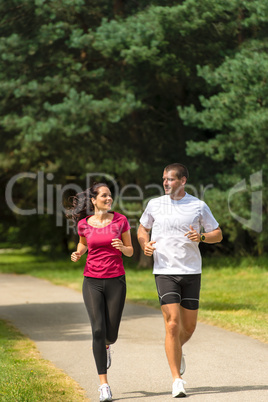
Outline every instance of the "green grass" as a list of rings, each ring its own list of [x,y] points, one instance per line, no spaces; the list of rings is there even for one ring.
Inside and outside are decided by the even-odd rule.
[[[26,338],[16,329],[6,321],[0,320],[0,352],[1,356],[0,363],[0,400],[3,402],[9,402],[13,401],[20,402],[44,402],[61,402],[65,401],[72,402],[80,402],[90,401],[85,396],[83,390],[71,379],[60,370],[56,368],[49,362],[41,358],[33,342]]]
[[[246,268],[241,267],[233,268],[222,268],[218,270],[211,268],[204,269],[202,284],[200,308],[200,319],[201,321],[215,325],[250,336],[264,342],[268,342],[268,305],[267,301],[268,287],[268,271],[264,268],[253,266],[249,266]]]
[[[199,317],[199,321],[220,327],[246,335],[267,343],[268,339],[268,259],[262,259],[246,258],[240,259],[236,258],[228,259],[222,257],[217,259],[213,258],[209,259],[204,259],[203,264],[202,283],[201,287]],[[159,308],[159,305],[153,276],[150,270],[141,271],[126,267],[127,275],[128,293],[127,297],[131,301]]]
[[[34,255],[14,250],[15,251],[0,254],[0,273],[4,273],[27,274],[39,278],[48,280],[57,285],[67,286],[80,291],[82,287],[83,277],[83,265],[85,260],[81,263],[74,263],[66,256],[53,260],[45,255]]]
[[[267,301],[268,287],[268,258],[229,258],[221,257],[219,258],[205,258],[203,262],[203,269],[199,316],[199,321],[204,322],[247,335],[264,342],[268,342],[268,305]],[[1,253],[1,259],[0,272],[10,272],[20,274],[27,274],[46,279],[55,284],[70,287],[81,292],[83,277],[83,269],[85,262],[85,257],[77,263],[72,263],[68,257],[62,257],[58,260],[52,261],[45,256],[36,256],[18,251],[11,253]],[[127,299],[132,302],[159,308],[158,300],[152,270],[138,270],[131,259],[125,259],[125,264],[127,280]]]
[[[260,259],[248,258],[239,259],[222,257],[217,259],[213,258],[204,259],[203,267],[199,321],[207,323],[250,336],[264,342],[268,342],[268,305],[267,301],[268,279],[268,262],[267,258]],[[0,320],[0,400],[4,402],[14,401],[18,402],[22,401],[33,402],[43,401],[64,402],[75,402],[88,400],[75,382],[51,364],[41,358],[33,343],[22,335],[13,327],[7,323]],[[67,286],[81,292],[85,257],[79,262],[75,264],[66,256],[52,260],[46,256],[29,254],[29,250],[15,250],[7,252],[2,251],[0,257],[0,272],[5,273],[26,274],[48,280],[57,285]],[[127,280],[127,299],[132,302],[159,308],[152,269],[138,270],[131,259],[126,259],[125,264]]]

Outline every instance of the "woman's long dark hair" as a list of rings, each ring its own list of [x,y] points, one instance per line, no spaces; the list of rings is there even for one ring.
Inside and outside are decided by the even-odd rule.
[[[106,187],[108,188],[107,184],[103,183],[94,183],[91,187],[80,193],[77,193],[76,196],[70,197],[70,202],[71,200],[72,205],[69,209],[67,215],[66,215],[68,219],[72,219],[76,224],[82,219],[89,215],[93,210],[94,212],[94,206],[91,200],[91,198],[96,198],[98,194],[98,189],[101,187]]]

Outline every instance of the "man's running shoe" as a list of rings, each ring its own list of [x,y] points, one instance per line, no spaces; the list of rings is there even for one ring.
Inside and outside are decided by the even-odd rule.
[[[175,398],[186,397],[186,392],[183,385],[187,383],[183,380],[179,378],[178,378],[173,382],[172,391],[172,396]]]
[[[180,375],[183,375],[186,369],[186,364],[185,359],[183,354],[182,353],[181,362],[180,371]]]
[[[112,401],[112,395],[110,387],[106,382],[105,384],[101,385],[98,390],[99,390],[100,394],[100,402],[111,401]]]
[[[111,365],[111,346],[109,345],[110,346],[106,346],[107,358],[107,369],[109,369]]]

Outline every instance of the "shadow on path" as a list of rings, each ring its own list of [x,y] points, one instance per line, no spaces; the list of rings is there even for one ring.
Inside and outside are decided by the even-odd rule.
[[[14,320],[21,323],[24,328],[31,327],[31,337],[36,341],[81,341],[91,339],[91,332],[89,319],[83,302],[54,302],[50,303],[28,303],[0,306],[0,317],[10,320]],[[142,317],[153,317],[161,313],[152,309],[144,309],[140,306],[130,305],[126,305],[122,320],[125,321],[139,319]]]
[[[188,388],[187,391],[187,395],[198,395],[213,394],[234,393],[240,392],[255,391],[263,391],[267,390],[268,392],[268,384],[267,386],[263,385],[253,385],[255,386],[248,385],[250,386],[229,386],[209,387]]]

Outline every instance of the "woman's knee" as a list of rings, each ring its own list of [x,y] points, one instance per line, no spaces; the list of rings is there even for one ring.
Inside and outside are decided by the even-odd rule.
[[[114,344],[117,340],[118,336],[118,331],[116,332],[111,333],[111,332],[106,334],[106,345]]]
[[[104,337],[103,330],[100,328],[94,328],[96,329],[92,329],[92,334],[93,338],[95,341],[102,340]]]
[[[117,341],[117,337],[115,338],[110,339],[112,338],[110,338],[106,339],[105,344],[108,345],[112,345]]]

